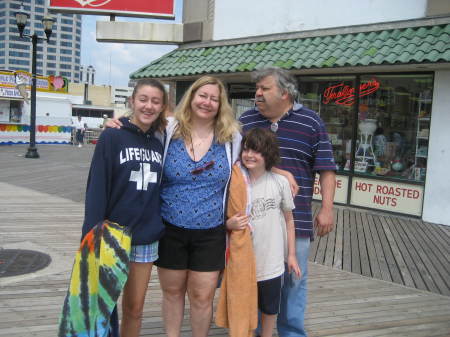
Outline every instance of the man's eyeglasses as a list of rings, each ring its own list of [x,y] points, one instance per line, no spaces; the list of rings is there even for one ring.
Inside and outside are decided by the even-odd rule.
[[[201,166],[196,168],[191,171],[192,174],[197,175],[205,171],[210,169],[214,166],[215,162],[214,161],[210,161]]]

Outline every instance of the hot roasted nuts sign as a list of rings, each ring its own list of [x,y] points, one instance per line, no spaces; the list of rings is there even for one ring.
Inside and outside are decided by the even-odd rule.
[[[355,177],[352,182],[351,201],[352,205],[374,208],[411,215],[421,216],[422,212],[423,190],[422,186],[398,183],[374,180],[372,179],[357,178]]]
[[[122,16],[147,16],[160,18],[173,19],[174,17],[174,0],[48,0],[49,8],[55,11],[62,11],[74,13],[89,14],[101,14],[105,15],[116,14]]]

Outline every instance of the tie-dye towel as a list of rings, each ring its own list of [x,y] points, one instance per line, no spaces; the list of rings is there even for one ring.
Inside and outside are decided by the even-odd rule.
[[[64,303],[59,325],[58,337],[107,337],[110,332],[110,319],[120,294],[127,280],[129,264],[129,259],[131,244],[131,235],[127,228],[116,223],[106,221],[98,224],[85,235],[76,254],[69,287]],[[118,335],[116,330],[111,335]]]

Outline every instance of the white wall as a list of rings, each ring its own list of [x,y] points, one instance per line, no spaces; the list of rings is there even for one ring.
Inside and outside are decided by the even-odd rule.
[[[216,0],[215,4],[215,19],[213,36],[214,40],[298,31],[345,26],[421,18],[425,16],[427,0],[349,0],[345,1],[327,0],[306,1],[302,0]]]
[[[450,89],[450,71],[436,71],[435,76],[434,90],[431,121],[426,180],[422,220],[450,226],[450,214],[449,210],[450,200],[450,180],[449,176],[450,158]]]
[[[70,126],[71,124],[72,108],[73,98],[77,96],[46,93],[42,95],[37,95],[36,104],[36,125],[47,125]],[[24,108],[23,110],[24,114],[22,118],[22,123],[29,123],[31,106],[30,103],[24,103]]]

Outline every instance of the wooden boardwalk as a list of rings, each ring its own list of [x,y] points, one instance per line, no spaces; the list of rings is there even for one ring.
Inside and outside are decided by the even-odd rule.
[[[398,216],[392,216],[374,212],[342,207],[337,207],[335,212],[336,228],[333,232],[323,238],[317,237],[312,246],[310,257],[310,261],[359,274],[365,276],[396,283],[419,289],[450,296],[450,227],[427,223],[416,219]],[[318,204],[315,204],[314,211],[318,212]]]
[[[333,233],[314,242],[310,260],[318,263],[310,263],[309,302],[306,318],[310,336],[450,336],[449,257],[449,232],[447,228],[401,217],[390,216],[341,207],[336,212],[337,228]],[[68,146],[39,146],[40,159],[24,159],[25,146],[0,147],[0,249],[15,248],[37,250],[48,254],[53,258],[50,266],[35,273],[0,279],[0,337],[55,336],[58,317],[66,290],[74,253],[79,240],[83,211],[83,196],[92,147],[80,149]],[[161,296],[156,273],[154,273],[145,308],[142,336],[164,336],[160,311]],[[213,326],[210,336],[226,336],[225,330]],[[187,311],[182,336],[190,336]]]

